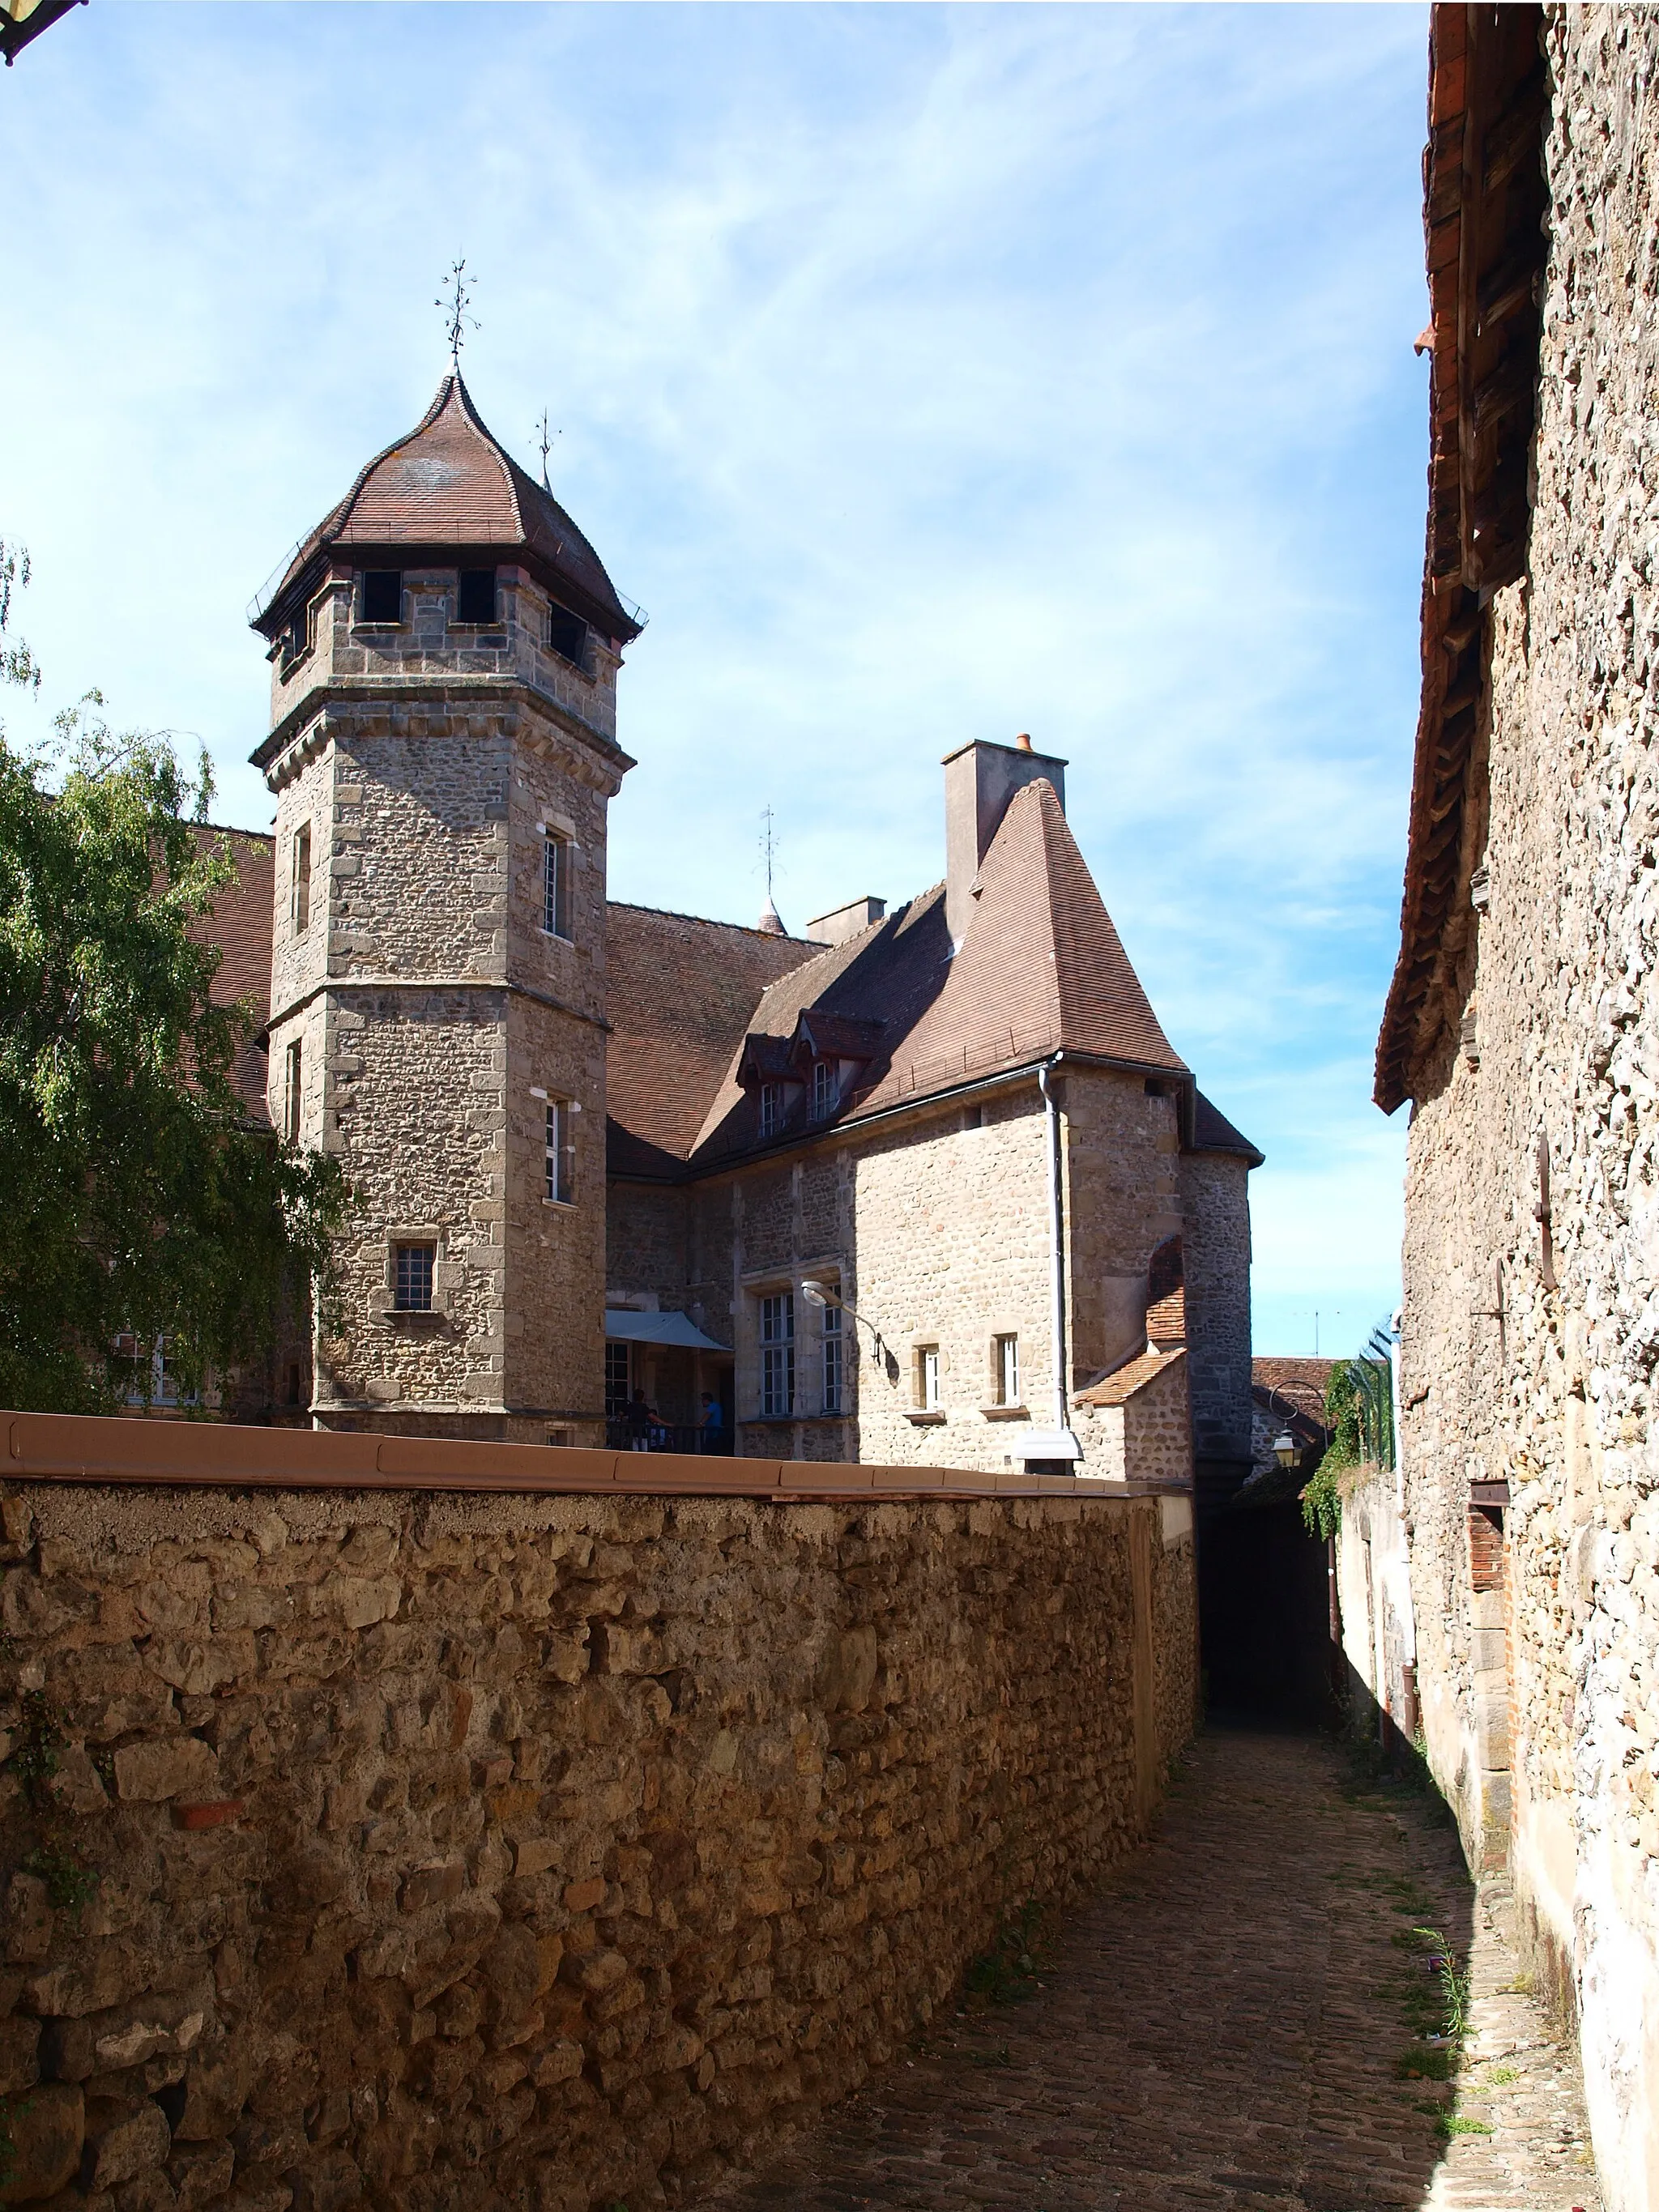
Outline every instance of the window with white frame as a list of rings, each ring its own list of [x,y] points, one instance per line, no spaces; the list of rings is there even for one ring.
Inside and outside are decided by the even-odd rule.
[[[284,1066],[283,1133],[287,1143],[297,1145],[300,1139],[302,1109],[302,1042],[296,1038],[286,1047]]]
[[[291,933],[295,937],[303,934],[308,927],[311,884],[311,824],[307,821],[294,833],[291,851]]]
[[[822,1316],[823,1394],[823,1412],[827,1414],[838,1414],[844,1411],[844,1340],[842,1327],[842,1308],[837,1304],[824,1307]]]
[[[1021,1403],[1018,1341],[1017,1334],[1008,1334],[997,1335],[994,1340],[994,1377],[996,1404],[1015,1406]]]
[[[761,1134],[764,1137],[776,1133],[783,1123],[782,1086],[775,1083],[763,1083],[760,1088],[759,1110]]]
[[[814,1120],[823,1120],[834,1113],[838,1099],[838,1070],[835,1062],[819,1059],[813,1063],[811,1086],[812,1114]]]
[[[571,939],[571,885],[574,848],[570,840],[551,830],[545,834],[544,846],[544,928],[546,933],[568,939]]]
[[[545,1197],[550,1201],[564,1204],[574,1203],[574,1147],[572,1103],[566,1099],[550,1098],[545,1107]]]
[[[792,1291],[763,1296],[761,1302],[761,1411],[763,1417],[787,1417],[794,1412],[794,1301]]]
[[[941,1364],[939,1347],[934,1344],[917,1347],[915,1357],[915,1385],[916,1404],[920,1410],[932,1412],[939,1410],[941,1406]]]

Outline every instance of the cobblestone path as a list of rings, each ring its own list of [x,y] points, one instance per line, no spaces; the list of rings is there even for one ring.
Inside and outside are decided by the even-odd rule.
[[[1340,1754],[1310,1738],[1212,1731],[1186,1758],[1152,1844],[1061,1929],[1026,2002],[965,2009],[942,2021],[827,2122],[797,2140],[767,2173],[729,2186],[715,2201],[728,2212],[855,2212],[855,2208],[1021,2208],[1021,2212],[1361,2212],[1362,2208],[1430,2206],[1448,2212],[1600,2212],[1571,2053],[1556,2045],[1539,2006],[1517,1991],[1503,1886],[1470,1888],[1451,1832],[1413,1792],[1354,1784]],[[1439,2002],[1416,1925],[1441,1930],[1473,1972],[1474,2028],[1456,2084],[1423,2078],[1445,2062],[1421,2034]]]

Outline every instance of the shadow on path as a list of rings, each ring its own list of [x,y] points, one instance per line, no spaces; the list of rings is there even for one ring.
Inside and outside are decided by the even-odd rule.
[[[1408,1792],[1362,1793],[1328,1742],[1308,1736],[1212,1730],[1184,1759],[1153,1838],[1061,1931],[1030,2002],[955,2014],[823,2124],[799,2138],[765,2175],[729,2186],[712,2201],[732,2212],[985,2205],[1051,2212],[1290,2207],[1320,2212],[1422,2204],[1441,2157],[1437,2112],[1449,2088],[1400,2076],[1401,2058],[1419,2054],[1401,1999],[1425,1977],[1413,1923],[1437,1927],[1466,1954],[1474,1897],[1452,1831]]]

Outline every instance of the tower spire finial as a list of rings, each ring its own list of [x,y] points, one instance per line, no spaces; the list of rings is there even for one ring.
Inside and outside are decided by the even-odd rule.
[[[544,406],[536,428],[538,438],[538,449],[542,461],[542,479],[544,489],[550,492],[548,467],[548,459],[552,441],[562,434],[557,430],[550,430],[548,410]]]
[[[446,330],[456,374],[459,374],[459,354],[467,328],[479,329],[479,321],[467,311],[477,279],[466,277],[464,257],[452,264],[447,292],[439,295],[434,302],[446,312]]]
[[[787,934],[776,908],[774,896],[774,880],[777,842],[774,811],[769,803],[761,812],[758,843],[761,864],[766,879],[767,898],[757,926],[765,934]]]

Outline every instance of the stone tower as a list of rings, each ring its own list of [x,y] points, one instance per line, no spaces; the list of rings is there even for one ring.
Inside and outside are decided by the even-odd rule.
[[[422,423],[365,466],[345,498],[298,547],[254,620],[274,662],[271,732],[253,756],[277,802],[269,1090],[272,1122],[286,1137],[339,1154],[358,1201],[341,1254],[344,1290],[337,1318],[317,1335],[311,1407],[317,1425],[522,1441],[601,1441],[605,1261],[606,812],[629,762],[615,740],[615,682],[623,648],[640,630],[581,532],[489,434],[457,373],[446,378]]]

